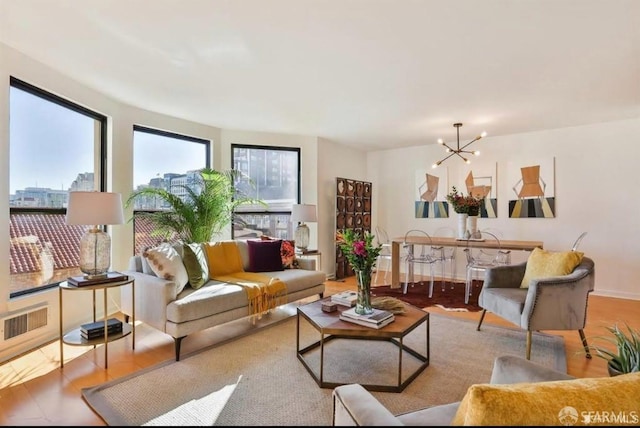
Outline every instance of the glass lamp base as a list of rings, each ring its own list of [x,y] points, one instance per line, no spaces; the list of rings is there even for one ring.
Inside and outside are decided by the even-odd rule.
[[[310,236],[310,232],[309,228],[306,224],[302,223],[295,229],[295,246],[301,250],[306,251],[309,245]]]
[[[91,279],[97,279],[106,277],[110,264],[110,254],[111,240],[109,234],[99,229],[95,228],[89,230],[81,237],[80,244],[80,255],[79,253],[80,269],[86,278]]]

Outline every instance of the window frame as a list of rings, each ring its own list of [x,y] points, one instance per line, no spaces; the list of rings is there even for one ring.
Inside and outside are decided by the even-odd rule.
[[[61,97],[29,83],[14,76],[10,76],[9,89],[14,88],[24,91],[45,101],[53,103],[59,106],[93,119],[100,124],[99,141],[94,140],[94,159],[98,149],[97,155],[99,160],[94,167],[94,182],[96,177],[99,177],[99,191],[106,191],[107,173],[108,169],[107,148],[107,136],[108,120],[107,116],[73,102],[65,98]],[[66,214],[66,208],[44,208],[22,207],[9,207],[9,216],[16,214],[32,214],[57,215]],[[9,299],[30,295],[45,290],[57,287],[61,281],[34,287],[9,293]],[[9,147],[11,147],[10,133],[9,135]],[[9,165],[10,171],[13,165]],[[11,180],[11,173],[8,179]]]

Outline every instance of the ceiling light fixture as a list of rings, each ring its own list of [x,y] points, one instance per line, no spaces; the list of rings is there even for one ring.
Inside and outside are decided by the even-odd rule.
[[[435,168],[439,166],[446,160],[452,156],[456,155],[460,157],[465,163],[469,164],[470,160],[462,155],[466,153],[471,154],[477,156],[481,153],[479,151],[475,151],[463,150],[467,147],[474,142],[481,139],[488,134],[484,131],[478,136],[468,143],[461,147],[460,146],[459,128],[464,124],[460,123],[454,123],[453,125],[457,130],[457,149],[453,149],[444,142],[442,138],[438,139],[438,144],[442,145],[446,148],[446,152],[450,154],[432,165],[432,168]]]

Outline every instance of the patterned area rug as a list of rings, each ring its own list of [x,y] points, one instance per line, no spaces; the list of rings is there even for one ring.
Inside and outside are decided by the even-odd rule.
[[[443,290],[441,281],[434,281],[433,295],[431,299],[428,296],[430,281],[423,281],[415,283],[409,283],[406,294],[402,294],[402,288],[396,288],[392,289],[389,285],[376,286],[372,287],[372,297],[387,296],[393,297],[423,309],[430,306],[437,306],[448,311],[462,311],[475,312],[483,310],[478,304],[478,298],[482,285],[482,281],[474,280],[471,295],[469,299],[469,303],[465,304],[464,293],[465,295],[465,283],[452,283],[447,281]]]
[[[294,316],[250,334],[183,357],[179,362],[170,361],[97,386],[83,389],[83,397],[108,425],[129,426],[149,425],[170,426],[249,426],[258,425],[287,426],[332,425],[332,389],[320,388],[296,357],[296,320]],[[476,323],[443,315],[430,314],[429,335],[430,365],[400,393],[374,392],[374,396],[395,415],[433,405],[459,401],[471,384],[489,382],[494,359],[501,355],[525,356],[525,331],[484,324],[480,332],[476,330]],[[397,381],[398,348],[387,342],[340,339],[326,343],[324,355],[325,381],[332,382],[392,384]],[[534,332],[531,361],[566,373],[566,359],[563,337]],[[406,337],[404,343],[416,350],[424,350],[426,342],[426,329],[424,323]],[[300,346],[304,347],[319,339],[319,333],[304,321],[300,321]],[[411,373],[418,361],[406,352],[402,357],[403,379]],[[320,354],[318,348],[308,354],[309,364],[318,373]]]

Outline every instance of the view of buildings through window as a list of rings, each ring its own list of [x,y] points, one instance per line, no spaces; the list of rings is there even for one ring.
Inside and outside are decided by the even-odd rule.
[[[200,169],[210,166],[210,141],[167,132],[136,126],[134,130],[134,188],[150,187],[163,189],[180,196],[184,195],[184,185],[189,186]],[[161,210],[168,209],[160,199],[150,197],[146,198],[137,198],[134,202],[134,254],[141,254],[147,247],[156,245],[162,238],[153,235],[153,226],[147,221],[136,215],[136,212]]]
[[[78,266],[78,244],[85,227],[65,225],[65,220],[68,192],[78,190],[102,190],[103,177],[99,174],[105,167],[94,164],[95,153],[103,154],[106,121],[105,117],[34,87],[12,77],[10,89],[10,193],[9,197],[10,219],[10,293],[12,297],[55,285],[69,276],[81,274]]]
[[[292,227],[290,217],[292,205],[298,203],[300,192],[300,148],[254,146],[233,144],[232,149],[232,160],[233,168],[242,172],[248,178],[245,182],[237,184],[243,193],[266,202],[267,208],[260,205],[250,205],[238,207],[237,216],[243,221],[235,222],[233,229],[233,238],[238,239],[248,239],[265,235],[282,239],[293,239]]]

